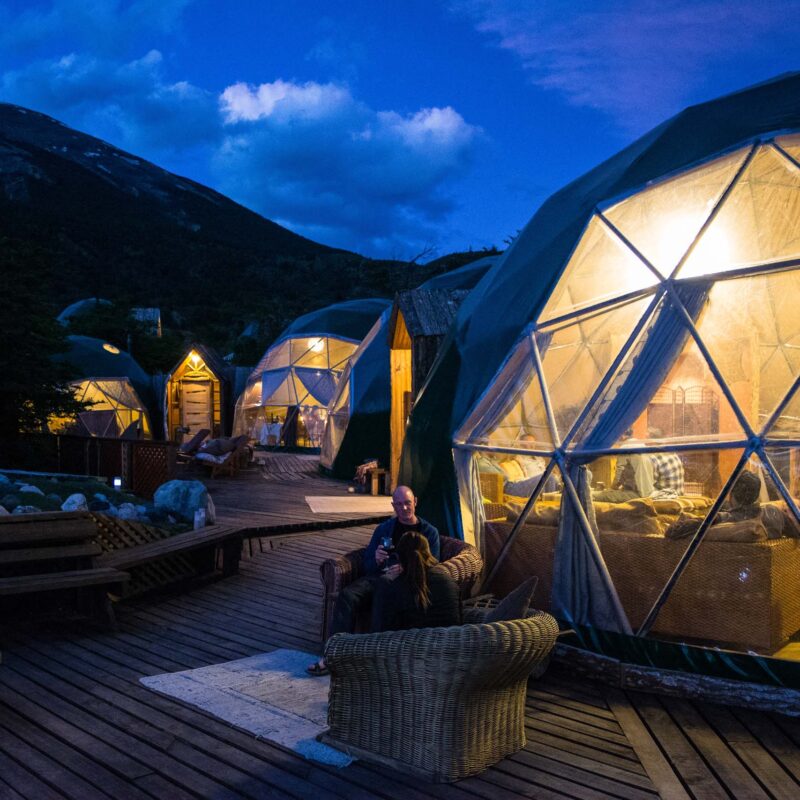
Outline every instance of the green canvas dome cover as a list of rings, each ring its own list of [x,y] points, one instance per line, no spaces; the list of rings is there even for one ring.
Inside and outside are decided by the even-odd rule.
[[[67,337],[70,346],[68,351],[57,356],[58,360],[67,362],[75,368],[77,378],[114,378],[127,377],[139,395],[144,399],[150,394],[150,378],[130,354],[100,339],[84,336],[71,335]]]
[[[376,458],[381,464],[388,464],[390,447],[390,414],[391,396],[388,330],[392,308],[387,308],[357,350],[343,374],[331,405],[321,449],[321,466],[339,478],[352,478],[357,466],[368,458]],[[422,284],[420,289],[471,290],[496,260],[497,255],[479,259],[464,266],[433,278]]]
[[[524,565],[538,574],[547,604],[576,631],[580,645],[643,664],[709,671],[719,675],[800,686],[800,668],[791,655],[776,655],[800,628],[800,618],[774,581],[755,553],[719,525],[746,519],[733,491],[741,474],[758,475],[762,487],[753,536],[772,539],[775,568],[788,569],[789,592],[796,593],[800,580],[788,553],[798,518],[800,431],[800,361],[793,356],[800,333],[796,312],[800,290],[800,74],[792,73],[681,112],[546,201],[507,251],[465,300],[409,421],[400,479],[418,492],[421,513],[452,536],[463,529],[483,545],[491,564],[502,544],[518,534]],[[628,526],[640,507],[622,501],[647,499],[653,515]],[[559,479],[555,488],[546,488],[549,474]]]
[[[364,338],[378,317],[391,304],[388,300],[376,298],[365,298],[334,304],[301,316],[287,326],[272,346],[292,337],[315,335],[333,336],[359,342]]]

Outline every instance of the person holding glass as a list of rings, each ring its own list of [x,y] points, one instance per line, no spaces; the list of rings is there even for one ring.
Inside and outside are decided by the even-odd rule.
[[[335,605],[331,629],[331,633],[352,632],[359,614],[371,611],[373,597],[379,582],[396,580],[402,573],[404,569],[397,559],[391,556],[404,534],[410,531],[420,533],[427,541],[431,555],[438,560],[440,553],[439,532],[434,526],[416,515],[417,498],[408,486],[398,486],[392,496],[392,505],[395,516],[377,526],[366,549],[363,561],[365,575],[351,583],[341,591]],[[313,675],[327,675],[325,660],[321,659],[308,667],[308,672]]]

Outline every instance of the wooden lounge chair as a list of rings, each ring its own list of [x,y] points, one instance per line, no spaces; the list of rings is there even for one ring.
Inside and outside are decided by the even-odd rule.
[[[251,450],[249,444],[249,437],[245,434],[226,441],[233,447],[226,452],[219,454],[209,453],[202,450],[195,455],[195,461],[211,468],[211,477],[214,478],[221,474],[235,475],[239,469],[246,466],[250,462]]]
[[[211,432],[210,429],[200,429],[189,440],[182,442],[177,451],[177,460],[184,462],[190,462],[199,449],[201,445]]]

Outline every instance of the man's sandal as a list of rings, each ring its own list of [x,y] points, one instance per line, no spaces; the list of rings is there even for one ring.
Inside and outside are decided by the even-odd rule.
[[[330,669],[326,666],[322,666],[318,663],[314,663],[306,668],[307,673],[312,676],[318,677],[325,676],[330,674]]]

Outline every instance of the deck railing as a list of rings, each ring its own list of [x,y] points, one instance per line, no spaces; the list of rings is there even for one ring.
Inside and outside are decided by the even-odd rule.
[[[175,477],[177,445],[172,442],[77,436],[64,434],[27,434],[10,446],[5,447],[0,444],[0,468],[63,473],[102,477],[111,482],[115,478],[121,478],[123,488],[141,497],[151,497],[159,485]]]

